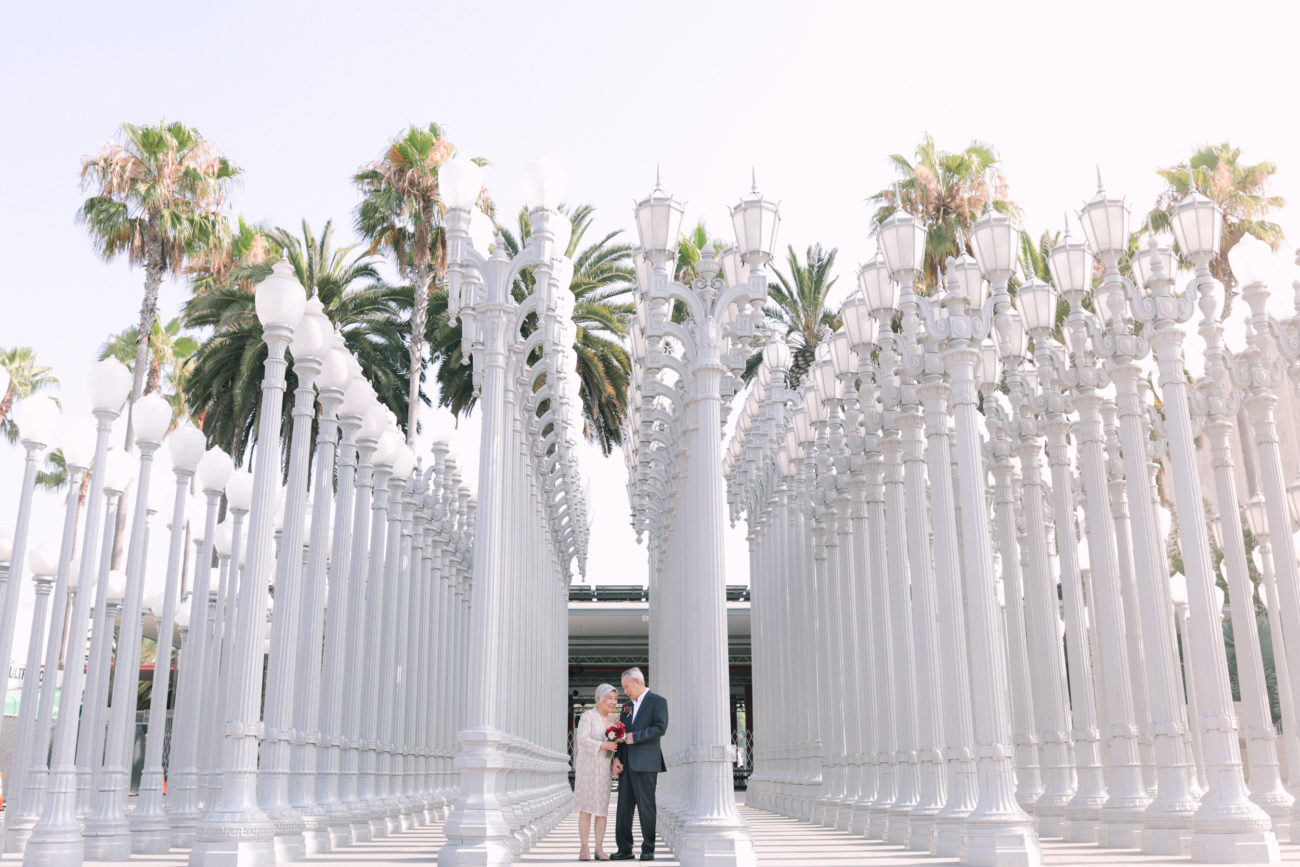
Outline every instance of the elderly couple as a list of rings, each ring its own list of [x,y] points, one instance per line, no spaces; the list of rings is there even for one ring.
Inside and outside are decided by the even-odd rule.
[[[633,668],[623,673],[621,683],[628,698],[617,718],[626,732],[619,743],[610,739],[608,732],[614,721],[613,714],[617,704],[617,692],[612,685],[602,684],[595,689],[596,706],[582,714],[575,733],[575,803],[579,811],[580,861],[593,860],[587,843],[595,816],[595,859],[600,860],[630,860],[634,858],[632,821],[634,808],[639,815],[642,838],[640,861],[654,860],[656,808],[655,799],[657,775],[666,769],[659,742],[668,725],[668,704],[663,697],[650,692],[640,668]],[[617,852],[606,856],[603,846],[612,776],[620,776],[615,835]]]

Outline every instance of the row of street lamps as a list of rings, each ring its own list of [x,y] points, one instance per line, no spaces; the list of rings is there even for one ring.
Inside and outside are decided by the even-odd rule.
[[[1280,542],[1267,565],[1279,575],[1267,588],[1275,658],[1293,667],[1298,649],[1281,635],[1300,631],[1295,555],[1274,415],[1280,349],[1300,373],[1300,316],[1280,325],[1264,313],[1266,260],[1249,238],[1230,254],[1251,313],[1247,351],[1234,356],[1223,347],[1215,308],[1222,291],[1207,269],[1218,248],[1222,217],[1214,203],[1194,191],[1173,212],[1174,238],[1195,273],[1181,293],[1174,292],[1174,255],[1156,242],[1125,260],[1129,235],[1126,204],[1100,190],[1079,214],[1086,241],[1064,236],[1049,254],[1050,285],[1030,274],[1010,295],[1021,233],[1011,218],[991,209],[973,225],[968,253],[949,260],[935,296],[919,294],[927,226],[899,208],[878,227],[879,254],[859,272],[859,289],[843,306],[843,327],[821,344],[802,384],[789,383],[790,352],[778,339],[768,343],[724,460],[732,520],[747,520],[754,597],[755,703],[766,711],[748,795],[753,805],[974,864],[1020,864],[1041,862],[1040,836],[1219,862],[1278,861],[1277,833],[1294,826],[1295,800],[1281,783],[1234,485],[1230,441],[1237,407],[1245,400],[1265,482],[1255,529]],[[1202,430],[1209,438],[1250,765],[1243,771],[1194,439]],[[1167,456],[1183,569],[1173,589],[1154,469]],[[1184,371],[1181,328],[1199,303],[1208,348],[1206,374],[1192,388]],[[1159,413],[1137,362],[1152,351],[1158,368]],[[1287,755],[1298,755],[1296,728],[1287,724]]]
[[[282,260],[257,288],[256,305],[268,350],[253,470],[240,470],[187,421],[172,429],[172,408],[160,394],[146,395],[133,406],[139,462],[107,445],[132,381],[127,369],[112,359],[93,366],[88,384],[97,425],[70,424],[61,441],[70,486],[61,546],[25,552],[34,478],[24,478],[3,609],[10,637],[24,560],[28,560],[37,591],[15,760],[19,772],[5,820],[5,847],[29,865],[71,865],[189,847],[191,864],[270,864],[380,836],[444,817],[456,790],[455,735],[462,722],[476,508],[444,443],[435,443],[429,468],[423,470],[321,309]],[[147,588],[150,517],[159,507],[150,482],[155,455],[166,441],[174,474],[167,559],[161,582]],[[151,622],[158,640],[139,800],[127,810],[143,624]],[[29,466],[54,439],[58,410],[38,396],[19,404],[18,419]],[[287,486],[281,489],[280,430],[288,350],[297,376]],[[109,571],[116,515],[135,476],[125,573]],[[80,479],[91,472],[80,554],[72,553]],[[59,684],[60,617],[71,598],[67,666]],[[168,721],[173,647],[177,636],[175,713]]]

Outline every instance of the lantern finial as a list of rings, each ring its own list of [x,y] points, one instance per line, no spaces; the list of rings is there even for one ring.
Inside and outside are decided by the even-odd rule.
[[[1104,187],[1100,170],[1099,164],[1097,164],[1096,169],[1098,189],[1098,193],[1104,193]]]
[[[758,192],[756,178],[756,169],[752,164],[751,169],[751,193],[757,196]]]

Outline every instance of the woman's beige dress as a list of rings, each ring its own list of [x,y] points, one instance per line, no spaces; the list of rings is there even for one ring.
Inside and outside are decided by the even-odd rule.
[[[608,723],[597,708],[588,709],[580,718],[574,737],[575,767],[575,786],[574,793],[576,810],[600,817],[606,817],[610,798],[613,753],[601,750],[600,745],[605,742]]]

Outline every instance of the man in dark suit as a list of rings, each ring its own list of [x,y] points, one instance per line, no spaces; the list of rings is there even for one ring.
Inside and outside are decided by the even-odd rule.
[[[625,742],[619,746],[614,764],[615,773],[621,774],[616,815],[616,852],[610,856],[610,860],[630,860],[634,858],[632,821],[634,808],[639,815],[642,838],[641,861],[654,860],[656,813],[655,794],[658,774],[667,770],[659,742],[668,725],[668,709],[666,699],[647,690],[644,676],[639,668],[632,668],[622,674],[622,686],[629,699],[619,717],[626,729]]]

